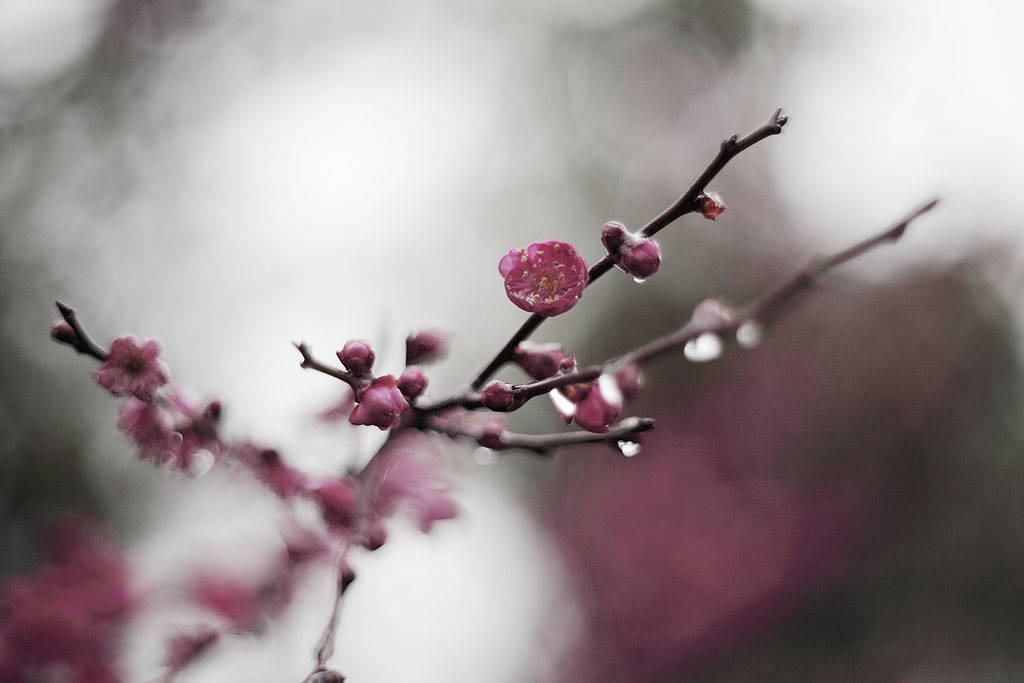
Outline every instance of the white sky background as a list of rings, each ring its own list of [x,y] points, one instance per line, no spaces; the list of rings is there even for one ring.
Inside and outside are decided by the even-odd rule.
[[[18,258],[63,271],[70,297],[89,319],[161,338],[175,374],[205,394],[221,391],[234,429],[283,446],[290,457],[315,470],[352,458],[357,444],[338,454],[338,433],[312,438],[302,417],[330,402],[332,386],[299,370],[290,341],[303,338],[325,357],[351,335],[373,339],[384,366],[397,371],[402,340],[410,324],[436,324],[456,331],[453,361],[434,381],[448,387],[514,328],[521,316],[503,300],[495,263],[508,247],[559,236],[559,215],[535,215],[512,236],[502,231],[521,220],[496,215],[485,199],[503,186],[541,177],[558,184],[565,169],[547,155],[542,98],[530,90],[529,74],[542,58],[546,31],[574,24],[584,29],[612,25],[654,3],[568,0],[518,3],[532,22],[495,27],[473,9],[502,4],[387,2],[372,6],[312,0],[290,4],[223,3],[205,26],[171,47],[130,104],[120,134],[107,138],[73,109],[57,117],[47,151],[57,160],[30,229],[14,238]],[[1011,0],[979,2],[756,0],[755,6],[794,31],[761,36],[796,35],[781,64],[768,69],[750,53],[733,70],[771,76],[758,86],[793,117],[781,142],[772,142],[771,164],[798,232],[807,236],[807,251],[839,247],[883,225],[935,193],[944,197],[942,208],[885,257],[900,262],[992,252],[986,267],[1020,311],[1023,306],[1024,135],[1020,124],[1024,78],[1024,8]],[[337,657],[352,680],[485,681],[537,680],[536,640],[564,578],[526,516],[491,477],[470,473],[462,500],[466,519],[440,528],[437,538],[402,536],[374,564],[346,615]],[[10,117],[31,90],[68,74],[98,38],[106,5],[98,0],[8,0],[0,5],[0,116]],[[249,681],[282,680],[274,660],[291,676],[303,667],[321,625],[320,617],[297,627],[308,647],[289,636],[273,650],[231,649],[181,681],[223,681],[222,665]],[[153,534],[139,543],[140,564],[151,571],[203,521],[216,516],[216,488],[203,484],[190,491],[173,486],[156,501],[190,496],[188,511],[153,518]],[[104,203],[89,195],[93,182],[112,170],[131,176],[131,190]],[[96,437],[101,468],[114,468],[110,496],[139,473],[123,471],[109,437]],[[15,145],[0,166],[0,190],[14,179],[36,151]],[[767,109],[755,111],[745,129],[762,122]],[[26,302],[50,306],[50,292]],[[481,311],[492,321],[479,330]]]

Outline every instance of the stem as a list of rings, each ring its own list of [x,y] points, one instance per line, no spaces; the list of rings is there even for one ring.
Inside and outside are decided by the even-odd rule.
[[[322,373],[343,381],[350,385],[353,390],[357,390],[369,384],[369,379],[358,377],[342,369],[330,366],[316,359],[305,342],[296,342],[294,344],[302,356],[302,360],[300,364],[302,368],[315,370]]]
[[[612,443],[630,438],[655,427],[655,422],[652,418],[629,417],[609,427],[606,433],[596,433],[581,431],[535,435],[523,434],[504,431],[500,437],[500,443],[487,446],[495,450],[506,450],[517,449],[528,450],[543,456],[550,455],[550,451],[560,447],[598,443]],[[478,430],[466,429],[447,423],[443,420],[429,419],[423,427],[453,438],[462,438],[477,439],[481,434]]]
[[[102,362],[106,360],[108,351],[95,342],[87,332],[78,319],[76,311],[71,307],[59,301],[54,302],[62,317],[71,327],[78,336],[79,343],[71,345],[81,353],[89,355]]]
[[[645,236],[652,236],[682,216],[697,209],[697,201],[707,186],[733,157],[767,137],[779,134],[789,118],[781,115],[781,109],[777,109],[766,123],[741,138],[735,135],[722,142],[717,155],[683,194],[676,201],[648,223],[639,233]],[[509,360],[518,344],[528,338],[544,321],[546,317],[535,313],[529,317],[502,348],[478,374],[469,387],[478,391],[488,379]],[[613,267],[612,260],[606,255],[588,271],[588,287]],[[437,409],[459,402],[442,401],[430,408]]]
[[[530,399],[568,385],[592,381],[606,373],[613,374],[626,365],[640,364],[669,351],[677,349],[704,333],[723,335],[736,331],[743,323],[752,321],[763,322],[775,316],[800,293],[814,285],[824,274],[885,243],[898,240],[912,221],[935,207],[939,200],[933,199],[911,212],[891,227],[852,246],[824,258],[800,271],[774,290],[738,310],[732,317],[716,322],[690,320],[676,331],[629,352],[597,364],[535,382],[513,386],[514,398],[513,409],[517,409]],[[479,394],[467,394],[460,405],[467,408],[480,408]]]
[[[502,435],[502,446],[497,450],[514,449],[524,449],[533,451],[541,455],[549,455],[551,449],[567,446],[600,443],[613,443],[630,438],[654,428],[656,424],[652,418],[636,417],[629,417],[609,427],[606,433],[594,433],[582,431],[537,435],[518,434],[507,432]]]
[[[326,663],[333,654],[335,637],[343,599],[345,592],[355,579],[355,574],[342,558],[338,571],[336,596],[332,612],[324,632],[318,645],[316,666],[309,678],[313,678],[316,673],[326,670]]]

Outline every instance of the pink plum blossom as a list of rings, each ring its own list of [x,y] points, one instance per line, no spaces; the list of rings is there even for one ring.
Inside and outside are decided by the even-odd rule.
[[[358,492],[350,480],[343,478],[331,478],[324,481],[312,491],[313,496],[320,504],[325,521],[332,527],[344,529],[348,529],[353,527],[358,516],[359,500]]]
[[[390,375],[384,375],[374,379],[370,385],[360,390],[357,397],[358,402],[348,419],[354,425],[374,425],[383,431],[396,427],[400,422],[402,413],[410,406],[398,387],[396,379]]]
[[[0,587],[0,668],[4,681],[42,680],[46,670],[65,670],[67,679],[92,683],[114,683],[120,679],[114,664],[118,639],[135,604],[130,590],[128,569],[118,549],[99,537],[84,523],[74,520],[64,522],[51,538],[55,562],[26,577],[10,579]]]
[[[589,277],[586,263],[570,244],[554,241],[532,244],[525,249],[513,249],[499,261],[499,272],[504,278],[505,290],[508,297],[516,306],[529,312],[549,317],[558,315],[571,309],[580,299]]]
[[[133,395],[141,401],[152,401],[158,388],[166,384],[168,373],[166,367],[159,359],[160,347],[157,341],[149,340],[142,342],[134,336],[127,335],[117,338],[112,342],[109,353],[94,374],[95,379],[105,388],[113,394],[119,396]]]
[[[599,433],[607,432],[609,427],[618,417],[622,408],[622,395],[614,377],[603,375],[594,384],[584,400],[578,403],[574,418],[579,425],[588,431]]]
[[[439,455],[431,438],[421,433],[404,433],[388,441],[360,476],[367,495],[370,524],[366,533],[372,532],[375,522],[392,516],[401,510],[411,514],[424,532],[428,531],[435,521],[453,518],[457,513],[457,508],[449,496],[451,487],[442,471]]]
[[[122,405],[119,426],[124,433],[135,442],[143,459],[159,464],[167,457],[172,448],[172,435],[174,431],[173,418],[167,410],[156,404],[142,401],[133,397],[126,400]]]

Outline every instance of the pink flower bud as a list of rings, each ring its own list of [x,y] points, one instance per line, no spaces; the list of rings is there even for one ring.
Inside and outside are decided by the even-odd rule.
[[[397,386],[406,399],[411,401],[418,397],[426,388],[428,381],[425,372],[421,366],[415,365],[410,365],[404,369],[397,381]]]
[[[357,425],[371,425],[385,431],[398,425],[401,420],[401,414],[410,406],[398,388],[396,379],[389,374],[373,379],[371,385],[360,390],[357,397],[358,403],[348,418],[351,423]]]
[[[656,273],[660,267],[661,261],[660,246],[652,239],[628,232],[622,224],[617,222],[609,222],[604,227],[602,233],[602,242],[608,251],[609,256],[615,265],[638,280],[646,279]]]
[[[81,348],[82,343],[79,336],[70,325],[62,319],[55,322],[51,328],[51,337],[58,342],[70,345],[77,349]]]
[[[369,373],[375,360],[375,354],[370,344],[366,339],[354,338],[347,341],[337,355],[339,359],[348,371],[356,375],[365,375]]]
[[[554,241],[532,244],[525,249],[513,249],[499,261],[499,272],[503,277],[507,296],[518,307],[529,312],[549,317],[566,312],[578,302],[589,279],[586,263],[570,244]]]
[[[508,411],[512,408],[515,396],[513,387],[507,383],[499,380],[494,380],[485,386],[481,393],[481,401],[485,408],[498,412],[504,412]]]
[[[713,327],[726,326],[732,323],[735,317],[735,311],[727,304],[719,299],[711,298],[707,298],[699,302],[695,307],[691,317],[693,323],[699,325],[707,327]]]
[[[529,341],[522,341],[515,350],[513,357],[515,362],[521,366],[526,373],[536,380],[545,379],[554,375],[558,372],[564,356],[564,350],[560,344],[552,343],[541,344]]]
[[[624,399],[630,399],[636,396],[639,392],[642,386],[641,369],[638,364],[630,364],[619,370],[616,374],[615,378]]]
[[[358,494],[354,486],[349,480],[341,478],[332,478],[325,481],[313,490],[313,495],[322,508],[324,520],[332,527],[351,528],[357,517],[359,501]]]
[[[106,358],[95,372],[94,377],[102,386],[116,396],[124,396],[133,395],[140,400],[148,402],[152,401],[158,388],[167,382],[167,368],[159,359],[160,347],[156,340],[148,340],[144,343],[133,336],[127,335],[115,339]]]
[[[387,530],[382,520],[374,520],[367,528],[365,532],[364,545],[368,550],[373,551],[378,549],[386,542],[387,536]]]
[[[701,195],[696,199],[697,203],[698,211],[706,218],[710,220],[715,220],[726,208],[722,202],[720,196],[716,193],[707,193]]]
[[[447,353],[448,347],[448,335],[440,330],[432,329],[419,331],[407,337],[406,344],[406,364],[427,363],[439,359]]]
[[[617,250],[626,243],[629,234],[625,226],[620,222],[612,221],[605,224],[602,230],[601,240],[608,252],[613,252]]]
[[[479,445],[487,448],[498,449],[504,446],[504,434],[507,430],[507,422],[504,416],[491,414],[487,420],[482,423],[476,440]]]
[[[614,378],[603,374],[594,384],[592,389],[585,399],[578,404],[574,418],[579,425],[588,431],[599,433],[607,432],[609,425],[617,419],[622,409],[622,394]]]

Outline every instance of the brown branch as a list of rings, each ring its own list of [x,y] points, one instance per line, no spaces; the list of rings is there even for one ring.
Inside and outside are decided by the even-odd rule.
[[[72,307],[58,301],[54,303],[59,311],[62,318],[70,327],[76,338],[71,340],[59,338],[54,334],[54,338],[73,347],[79,352],[93,357],[102,362],[107,359],[108,351],[95,342],[87,332],[78,319],[76,311]]]
[[[312,369],[345,382],[351,386],[353,390],[357,390],[369,384],[369,379],[356,376],[342,369],[330,366],[316,359],[305,342],[295,342],[294,345],[302,356],[301,367],[307,369]]]
[[[733,316],[714,322],[691,319],[675,332],[652,341],[632,351],[597,364],[535,382],[513,386],[514,396],[512,410],[517,409],[530,399],[562,387],[594,380],[606,373],[613,374],[627,365],[640,364],[680,347],[706,333],[712,333],[723,337],[734,333],[745,323],[763,324],[776,316],[802,292],[815,284],[824,274],[885,243],[898,240],[912,221],[935,207],[939,200],[933,199],[914,210],[891,227],[852,246],[820,260],[797,273],[776,289],[736,311]],[[466,392],[458,404],[468,409],[481,407],[479,392]]]
[[[338,571],[336,596],[334,602],[332,612],[327,625],[319,643],[316,657],[317,661],[314,669],[306,679],[306,683],[319,682],[329,680],[343,681],[344,677],[337,673],[326,669],[326,663],[333,654],[335,639],[343,598],[348,588],[355,579],[355,574],[342,557]]]
[[[645,236],[652,236],[682,216],[697,209],[697,200],[703,194],[706,187],[728,163],[735,156],[764,139],[781,133],[789,117],[781,115],[782,109],[777,109],[766,123],[741,138],[735,134],[722,142],[717,155],[683,194],[677,200],[644,226],[640,233]],[[487,380],[511,358],[518,344],[529,337],[544,321],[546,317],[535,313],[528,318],[470,384],[470,389],[479,390]],[[588,270],[588,287],[613,267],[611,259],[607,255]],[[460,402],[454,397],[433,405],[428,410],[437,410]]]
[[[596,443],[604,443],[615,444],[620,441],[635,441],[635,436],[655,428],[655,420],[643,417],[628,417],[609,427],[608,432],[600,433],[581,431],[537,435],[516,433],[507,431],[501,432],[496,442],[486,447],[501,451],[514,449],[527,450],[543,456],[550,455],[552,450],[563,447]],[[467,429],[443,419],[430,418],[425,421],[423,427],[456,439],[460,438],[476,440],[482,436],[482,430]]]

